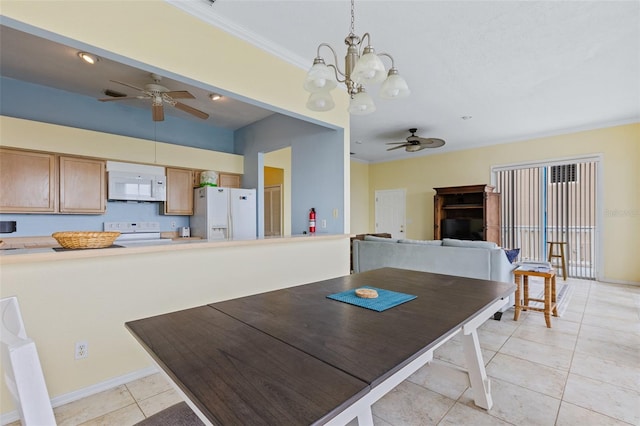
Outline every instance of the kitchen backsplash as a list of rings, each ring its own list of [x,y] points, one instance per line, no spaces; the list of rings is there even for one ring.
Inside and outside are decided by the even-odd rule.
[[[121,222],[152,221],[160,223],[161,232],[176,231],[178,227],[189,226],[189,216],[173,216],[161,215],[159,212],[162,207],[162,203],[154,202],[116,202],[108,201],[106,213],[102,215],[28,214],[0,214],[0,221],[17,221],[17,232],[8,234],[0,234],[0,238],[40,236],[48,236],[55,232],[62,231],[103,231],[103,222]]]

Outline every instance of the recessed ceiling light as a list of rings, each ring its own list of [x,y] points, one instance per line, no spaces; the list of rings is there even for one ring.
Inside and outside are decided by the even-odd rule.
[[[469,115],[464,115],[466,116],[461,116],[461,119],[464,120],[469,120],[473,118],[473,117]]]
[[[96,56],[86,52],[80,52],[79,51],[78,56],[86,62],[90,64],[95,64],[97,61],[98,63],[99,58]]]
[[[222,95],[214,93],[212,94],[210,94],[209,97],[212,101],[216,101],[221,99],[222,97]]]

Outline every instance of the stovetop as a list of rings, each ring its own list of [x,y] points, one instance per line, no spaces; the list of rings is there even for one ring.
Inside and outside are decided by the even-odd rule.
[[[104,231],[118,231],[122,233],[115,241],[116,243],[125,245],[141,243],[148,244],[156,244],[171,243],[171,239],[162,239],[160,231],[160,222],[104,222]]]

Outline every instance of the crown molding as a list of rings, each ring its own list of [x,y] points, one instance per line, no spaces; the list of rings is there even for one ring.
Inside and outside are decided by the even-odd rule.
[[[208,0],[164,0],[168,3],[199,19],[236,37],[303,70],[308,70],[310,61],[309,58],[304,58],[296,54],[252,31],[236,23],[226,20],[222,17],[217,15],[215,11],[215,4]]]

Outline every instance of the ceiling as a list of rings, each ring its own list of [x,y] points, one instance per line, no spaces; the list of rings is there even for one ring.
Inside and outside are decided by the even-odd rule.
[[[274,112],[225,96],[214,103],[209,99],[209,95],[216,92],[203,85],[187,84],[178,77],[172,78],[165,76],[159,71],[138,66],[132,66],[100,56],[97,64],[91,66],[78,58],[79,49],[4,26],[0,26],[0,74],[5,77],[59,89],[95,98],[110,98],[103,93],[108,89],[131,96],[139,95],[138,91],[110,80],[116,80],[141,88],[152,82],[151,71],[157,72],[162,78],[159,84],[173,91],[188,90],[196,99],[178,99],[182,103],[203,111],[210,115],[206,122],[213,127],[234,130],[269,116]],[[201,123],[205,121],[165,104],[165,114]],[[151,100],[126,99],[118,102],[125,105],[149,110],[149,120],[151,120]],[[104,104],[96,102],[96,112]]]
[[[640,121],[640,1],[382,1],[362,0],[355,3],[355,31],[359,36],[368,31],[377,51],[393,54],[399,72],[407,81],[412,92],[409,98],[389,101],[377,98],[377,88],[368,88],[378,108],[371,116],[351,116],[351,149],[353,158],[373,162],[378,162],[528,139],[543,136]],[[254,44],[306,70],[311,66],[318,44],[326,41],[335,48],[340,59],[345,54],[344,37],[349,33],[350,5],[348,1],[297,1],[167,0],[173,5]],[[113,78],[139,87],[151,81],[149,70],[104,59],[91,71],[76,59],[77,50],[45,40],[12,33],[4,26],[0,35],[2,46],[0,62],[2,75],[100,98],[106,88],[133,95],[131,89],[108,81]],[[184,103],[210,113],[209,123],[218,127],[235,129],[270,115],[270,111],[226,97],[216,104],[208,100],[211,89],[174,76],[161,81],[169,90],[188,90],[197,97]],[[418,136],[446,139],[444,147],[408,153],[401,149],[389,152],[387,143],[403,141],[415,126]],[[25,52],[35,48],[47,61],[29,61]],[[176,115],[191,119],[189,115],[176,110]],[[321,54],[331,63],[328,49]]]

